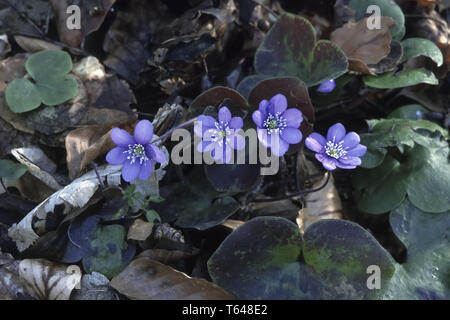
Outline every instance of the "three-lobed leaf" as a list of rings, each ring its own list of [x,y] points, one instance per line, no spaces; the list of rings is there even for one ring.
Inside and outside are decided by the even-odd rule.
[[[69,100],[76,96],[78,92],[78,85],[76,80],[67,74],[72,70],[72,62],[69,54],[60,50],[49,50],[39,52],[34,54],[29,57],[25,65],[27,71],[33,82],[27,79],[27,77],[12,81],[8,86],[5,93],[6,101],[11,110],[16,113],[22,113],[31,111],[37,108],[43,103],[49,106],[57,105]]]

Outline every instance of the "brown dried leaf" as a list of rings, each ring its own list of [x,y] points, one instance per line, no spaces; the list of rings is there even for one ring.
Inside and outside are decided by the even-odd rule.
[[[82,275],[81,272],[68,272],[71,270],[65,265],[59,265],[44,259],[25,259],[20,262],[19,267],[19,274],[22,281],[28,294],[38,299],[45,300],[69,300],[71,292],[79,283]]]
[[[149,249],[142,252],[138,257],[146,257],[161,263],[166,264],[175,263],[185,258],[191,257],[198,253],[196,251],[192,252],[188,252],[179,250],[154,249],[153,249]]]
[[[322,189],[316,192],[310,193],[305,196],[305,206],[301,211],[300,209],[297,219],[297,223],[303,233],[310,224],[322,219],[342,219],[342,203],[333,181],[332,175],[326,186]],[[324,177],[313,184],[313,188],[317,188],[323,185],[326,181],[326,177]]]
[[[389,30],[395,25],[395,21],[389,17],[381,17],[381,28],[370,30],[367,26],[368,17],[356,22],[349,22],[340,28],[332,32],[331,36],[331,40],[337,44],[344,51],[348,58],[349,62],[349,69],[355,71],[367,74],[375,74],[367,65],[378,63],[389,54],[390,48],[391,36]]]
[[[14,36],[14,39],[19,46],[24,50],[28,52],[32,53],[45,50],[60,50],[61,46],[56,45],[47,41],[35,38],[16,35],[18,36]]]
[[[52,0],[50,2],[56,17],[56,23],[60,41],[72,47],[78,47],[87,35],[99,29],[112,5],[115,3],[115,0],[102,0],[94,2],[92,1],[82,1]],[[67,24],[67,20],[70,16],[66,12],[68,7],[73,4],[80,6],[81,22],[81,29],[68,29]]]
[[[126,123],[120,123],[88,126],[76,129],[70,132],[66,137],[65,144],[67,155],[67,164],[69,172],[69,178],[73,179],[92,161],[104,154],[116,146],[110,138],[110,133],[113,127],[118,127],[127,130],[131,133],[132,131],[131,121]]]
[[[196,278],[192,278],[185,274],[165,265],[146,257],[140,257],[130,263],[128,267],[118,275],[111,280],[111,286],[122,294],[131,299],[138,300],[211,300],[234,299],[234,297],[223,289],[214,284],[203,279]]]
[[[130,227],[128,231],[127,238],[128,239],[130,239],[140,241],[144,241],[151,235],[153,228],[153,223],[147,222],[141,219],[136,219]]]

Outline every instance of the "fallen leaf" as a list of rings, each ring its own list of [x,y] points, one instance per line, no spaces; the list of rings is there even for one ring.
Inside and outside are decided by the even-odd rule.
[[[305,207],[298,212],[298,216],[296,220],[302,233],[304,233],[305,229],[313,223],[319,220],[326,219],[343,219],[342,211],[343,207],[337,190],[335,186],[333,177],[330,177],[330,179],[324,188],[316,192],[310,193],[305,196]],[[320,180],[313,184],[312,188],[317,188],[323,185],[326,181],[326,177],[322,177]]]
[[[129,266],[118,275],[111,280],[111,286],[122,294],[133,300],[230,300],[235,298],[232,295],[216,285],[203,279],[196,278],[192,278],[187,275],[172,268],[144,256],[131,262]]]
[[[18,224],[14,224],[8,231],[9,236],[15,241],[19,251],[23,251],[32,245],[35,241],[39,239],[39,235],[35,231],[33,227],[35,218],[45,226],[45,222],[48,214],[53,213],[56,209],[61,211],[64,216],[80,208],[84,208],[99,187],[99,183],[95,171],[90,171],[67,186],[56,192],[37,206],[22,219]],[[98,171],[101,178],[110,185],[117,187],[120,183],[121,170],[120,166],[108,166],[99,166]],[[46,231],[41,230],[40,234]]]
[[[81,279],[81,272],[71,272],[67,265],[59,265],[44,259],[25,259],[20,262],[19,267],[19,274],[25,285],[26,290],[29,295],[41,300],[69,300],[71,292],[79,283]]]
[[[70,132],[66,137],[65,144],[67,155],[67,165],[70,179],[74,179],[90,162],[103,155],[115,147],[115,146],[110,137],[111,130],[115,127],[119,127],[132,133],[132,128],[129,123],[120,125],[118,124],[92,125],[76,129]]]
[[[149,222],[145,222],[144,220],[140,219],[136,219],[133,223],[128,230],[127,239],[130,239],[140,241],[144,241],[151,235],[153,228],[153,223]]]
[[[19,46],[24,50],[30,53],[32,53],[45,50],[60,50],[63,48],[62,47],[44,40],[39,39],[35,38],[17,35],[13,37],[15,38],[14,39]]]
[[[80,29],[69,29],[67,25],[67,21],[70,16],[67,12],[68,7],[73,3],[73,1],[63,0],[51,0],[50,2],[56,17],[56,21],[57,29],[61,42],[73,47],[78,47],[87,35],[99,29],[112,5],[115,3],[115,0],[102,0],[94,2],[90,1],[81,1],[81,3],[77,2],[80,9]]]
[[[390,50],[391,36],[389,30],[395,25],[395,21],[391,18],[387,17],[381,17],[380,22],[381,28],[370,30],[367,26],[367,22],[369,18],[365,18],[357,22],[349,22],[340,28],[331,33],[331,41],[335,42],[345,53],[349,61],[349,69],[366,74],[375,74],[368,66],[370,64],[375,64],[379,62],[389,54]]]

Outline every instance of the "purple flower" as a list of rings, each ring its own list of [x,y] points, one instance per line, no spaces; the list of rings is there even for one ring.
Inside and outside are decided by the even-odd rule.
[[[153,168],[153,162],[162,163],[166,161],[165,155],[159,148],[154,145],[150,144],[153,137],[153,125],[147,120],[142,120],[137,123],[134,133],[134,137],[124,130],[119,128],[114,128],[111,133],[111,138],[117,147],[109,151],[106,157],[107,162],[113,165],[118,165],[123,164],[122,175],[125,181],[130,182],[138,178],[141,180],[145,180],[149,178]]]
[[[227,107],[223,107],[219,110],[217,122],[212,116],[200,115],[194,126],[194,131],[196,135],[202,138],[202,142],[198,143],[197,150],[200,152],[210,152],[212,158],[223,163],[228,163],[231,159],[232,149],[241,150],[245,147],[245,138],[237,132],[243,127],[243,120],[239,117],[232,117],[231,113]]]
[[[327,81],[326,81],[320,84],[321,85],[317,88],[317,92],[322,93],[329,93],[333,91],[336,85],[334,79],[332,79]]]
[[[270,101],[262,100],[259,105],[259,110],[253,111],[252,118],[257,127],[258,139],[264,146],[271,149],[273,154],[277,156],[283,156],[288,150],[290,144],[298,144],[302,139],[302,132],[298,129],[303,120],[302,113],[297,109],[293,108],[287,109],[287,101],[285,96],[281,94],[277,94],[270,99]]]
[[[305,141],[306,146],[312,151],[316,152],[315,158],[320,161],[326,170],[333,170],[337,167],[345,169],[353,169],[361,164],[361,157],[366,153],[367,147],[360,144],[360,138],[358,134],[354,132],[350,132],[346,135],[346,130],[342,124],[338,123],[330,127],[327,134],[327,138],[317,133],[312,133]]]

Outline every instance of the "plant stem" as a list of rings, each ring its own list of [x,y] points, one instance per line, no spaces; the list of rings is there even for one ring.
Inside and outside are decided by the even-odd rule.
[[[152,143],[152,144],[159,141],[164,141],[172,132],[176,130],[190,125],[196,121],[197,119],[197,117],[195,117],[173,128],[172,128],[166,132],[158,138],[150,142]]]

